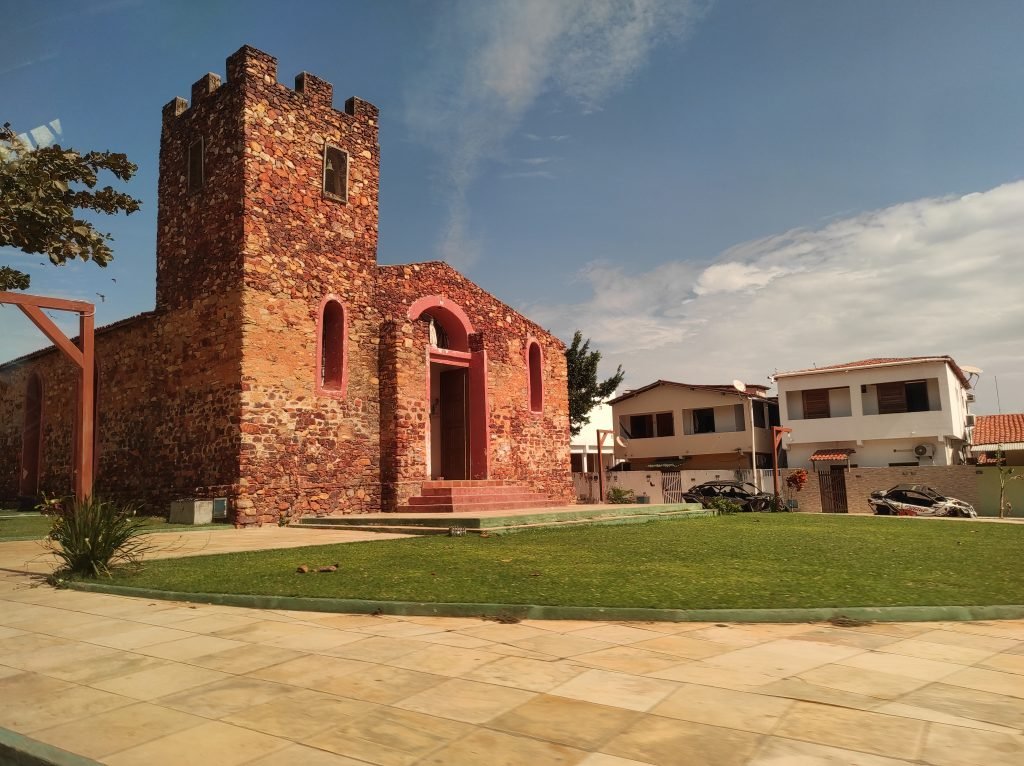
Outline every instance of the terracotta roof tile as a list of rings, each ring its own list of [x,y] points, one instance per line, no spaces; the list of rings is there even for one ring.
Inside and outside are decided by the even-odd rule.
[[[1024,413],[1013,413],[1002,415],[980,415],[976,417],[974,432],[972,440],[974,444],[1002,444],[1024,442]]]
[[[824,449],[815,451],[810,458],[811,461],[847,461],[850,455],[855,453],[855,450],[846,448],[833,448],[829,449]]]

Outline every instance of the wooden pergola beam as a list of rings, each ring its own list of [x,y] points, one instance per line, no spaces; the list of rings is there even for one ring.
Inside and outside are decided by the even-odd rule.
[[[74,491],[77,499],[81,500],[91,495],[93,486],[95,373],[94,342],[94,304],[83,301],[77,301],[20,293],[0,292],[0,304],[16,305],[77,368],[79,380],[77,400],[74,453],[77,459],[74,475]],[[43,309],[68,311],[79,314],[79,334],[77,347],[52,320],[43,313]]]

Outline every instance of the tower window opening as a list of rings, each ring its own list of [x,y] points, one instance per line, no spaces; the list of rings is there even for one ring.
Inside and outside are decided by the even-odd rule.
[[[324,152],[323,189],[323,196],[343,202],[347,202],[348,162],[348,153],[334,146],[326,145]]]

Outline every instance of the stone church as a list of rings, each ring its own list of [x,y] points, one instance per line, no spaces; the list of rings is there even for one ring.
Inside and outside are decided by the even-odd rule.
[[[561,505],[573,502],[564,344],[441,261],[384,267],[377,264],[379,165],[378,108],[356,97],[335,110],[331,84],[305,72],[296,77],[294,90],[278,83],[275,57],[245,46],[227,59],[227,82],[209,73],[192,86],[191,103],[177,97],[163,108],[159,168],[156,309],[97,330],[96,495],[142,501],[155,511],[183,498],[221,499],[230,520],[244,526],[309,515]],[[69,493],[71,487],[74,371],[53,347],[0,365],[0,498]]]

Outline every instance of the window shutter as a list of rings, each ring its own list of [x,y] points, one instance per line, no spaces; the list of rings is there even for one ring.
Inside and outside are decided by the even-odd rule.
[[[802,392],[804,415],[805,419],[827,418],[831,417],[830,413],[829,398],[829,389],[816,389],[814,390],[806,390]]]
[[[669,412],[657,413],[656,418],[657,436],[674,436],[674,426],[673,413]]]
[[[880,414],[885,414],[902,413],[907,412],[906,384],[902,382],[895,383],[881,383],[877,385],[878,401],[878,410]]]

